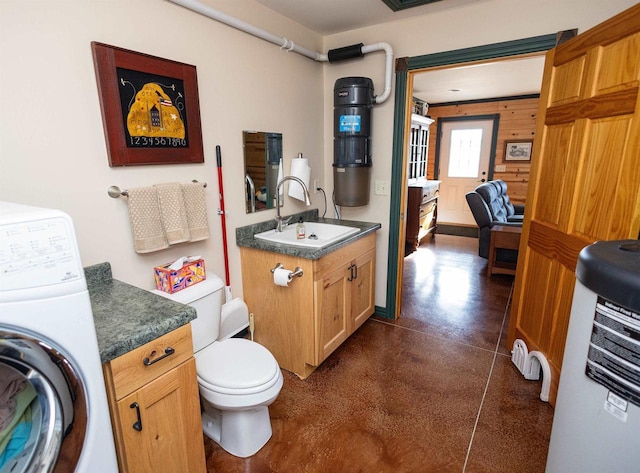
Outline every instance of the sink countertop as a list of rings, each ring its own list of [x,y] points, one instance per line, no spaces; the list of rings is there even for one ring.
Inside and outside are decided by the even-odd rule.
[[[196,311],[193,307],[175,302],[146,290],[125,283],[112,278],[110,263],[100,263],[85,268],[85,272],[95,324],[101,361],[105,363],[186,324],[196,318]]]
[[[382,224],[338,219],[322,218],[318,217],[318,209],[291,215],[291,221],[294,226],[300,216],[304,222],[315,222],[354,227],[359,228],[360,232],[338,241],[323,248],[316,248],[302,247],[278,243],[268,241],[254,238],[255,234],[276,228],[275,220],[273,219],[251,225],[236,228],[236,244],[241,247],[253,248],[302,258],[315,260],[374,232],[381,228]]]

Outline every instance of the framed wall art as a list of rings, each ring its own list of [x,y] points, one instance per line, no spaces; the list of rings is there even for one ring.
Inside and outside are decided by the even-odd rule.
[[[105,135],[110,166],[199,163],[204,162],[196,70],[195,66],[132,51],[96,42],[91,42]]]
[[[506,141],[505,143],[504,156],[503,161],[530,161],[532,152],[533,140],[522,140],[518,141]]]

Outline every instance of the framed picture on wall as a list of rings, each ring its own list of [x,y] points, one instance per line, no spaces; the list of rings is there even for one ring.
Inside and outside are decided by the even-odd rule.
[[[204,162],[196,70],[195,66],[132,51],[96,42],[91,42],[105,135],[110,166],[199,163]]]
[[[505,143],[504,156],[503,161],[530,161],[531,157],[532,151],[533,140],[521,140],[519,141],[506,141]]]

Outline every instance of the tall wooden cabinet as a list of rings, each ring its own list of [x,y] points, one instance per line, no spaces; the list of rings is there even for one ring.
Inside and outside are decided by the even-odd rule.
[[[251,248],[241,248],[243,284],[245,301],[255,318],[255,340],[271,350],[281,368],[292,372],[304,379],[362,324],[374,312],[375,266],[375,232],[316,260],[309,259]],[[279,264],[290,270],[301,268],[303,275],[292,280],[287,287],[275,285],[271,270]]]
[[[195,361],[193,353],[190,323],[109,362],[103,366],[117,450],[120,473],[206,473],[204,447]]]
[[[433,119],[412,113],[410,135],[409,140],[408,161],[407,178],[409,181],[414,180],[426,179],[427,173],[428,151],[429,146],[430,126],[434,121]]]
[[[411,125],[409,141],[407,176],[408,187],[407,198],[405,242],[405,256],[416,250],[423,238],[430,233],[435,232],[437,221],[437,210],[439,186],[439,181],[427,181],[427,171],[429,148],[430,127],[434,120],[428,117],[413,113],[411,117]]]
[[[529,353],[534,350],[544,354],[549,364],[551,381],[549,399],[554,404],[561,368],[575,282],[575,270],[579,252],[587,245],[599,240],[638,239],[640,227],[640,100],[640,4],[622,13],[558,46],[547,54],[529,185],[510,320],[508,343],[510,349],[516,339],[525,341]]]

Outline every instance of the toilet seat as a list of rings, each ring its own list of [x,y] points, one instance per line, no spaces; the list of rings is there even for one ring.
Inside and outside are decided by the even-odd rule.
[[[223,341],[215,342],[204,349],[195,354],[198,380],[201,387],[220,394],[241,395],[256,394],[267,390],[276,384],[281,376],[281,372],[276,360],[266,348],[259,344],[245,339],[232,338]]]

